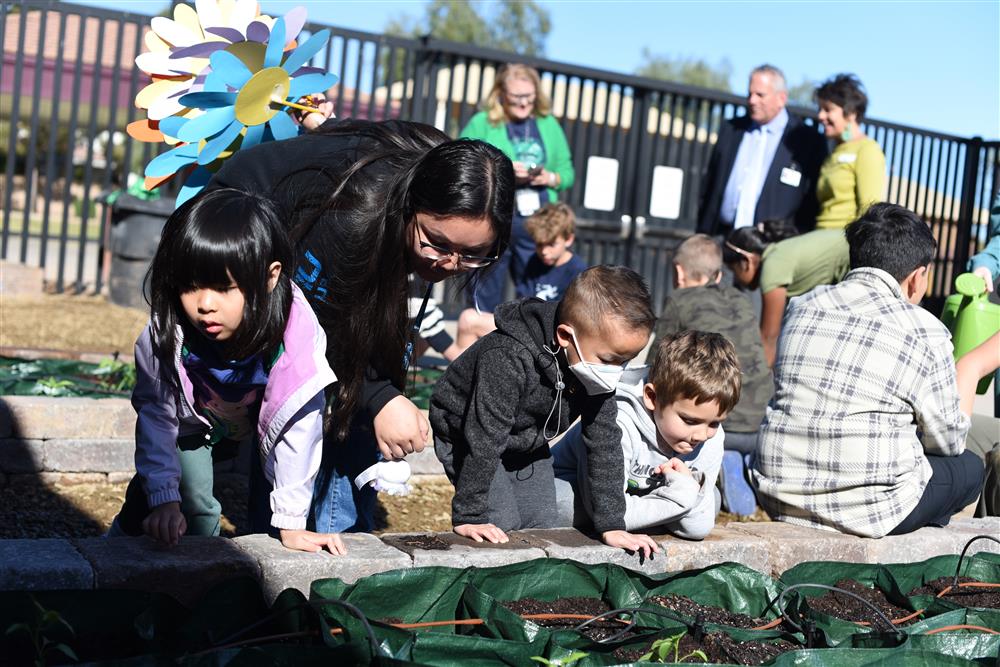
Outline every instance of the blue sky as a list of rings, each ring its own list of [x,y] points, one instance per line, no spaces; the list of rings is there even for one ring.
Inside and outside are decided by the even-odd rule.
[[[640,64],[643,47],[668,56],[702,58],[714,64],[726,57],[733,66],[732,87],[737,93],[744,90],[746,72],[765,60],[781,67],[792,85],[807,77],[817,81],[840,71],[857,73],[869,90],[869,116],[962,136],[980,135],[988,139],[1000,139],[1000,0],[875,2],[780,2],[541,0],[540,4],[550,11],[553,27],[547,42],[547,58],[628,74]],[[424,1],[332,0],[262,0],[262,12],[276,16],[300,4],[308,7],[310,21],[379,33],[388,21],[402,14],[423,15]],[[126,5],[133,11],[155,14],[167,6],[166,0],[133,0]],[[126,2],[106,0],[77,2],[120,9]]]

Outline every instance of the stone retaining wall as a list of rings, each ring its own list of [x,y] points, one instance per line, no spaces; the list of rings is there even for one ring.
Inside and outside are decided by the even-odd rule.
[[[131,589],[169,593],[189,604],[221,580],[247,575],[259,580],[269,601],[286,588],[295,588],[308,595],[311,581],[334,577],[349,583],[378,572],[424,566],[489,567],[549,556],[589,563],[611,562],[649,574],[701,568],[720,562],[735,561],[776,577],[799,562],[821,560],[860,562],[917,562],[940,554],[958,554],[970,538],[978,534],[1000,535],[1000,517],[954,520],[948,528],[925,528],[911,534],[873,540],[775,523],[731,523],[716,528],[705,541],[691,542],[667,536],[656,537],[663,553],[647,561],[604,545],[572,529],[513,531],[506,545],[478,544],[451,533],[431,534],[438,548],[428,548],[428,535],[388,534],[344,534],[348,554],[290,552],[274,539],[261,534],[234,538],[184,537],[176,548],[164,548],[148,538],[0,540],[0,590]],[[983,539],[969,553],[1000,550],[998,544]]]
[[[128,481],[134,473],[134,442],[135,413],[128,399],[59,398],[26,396],[0,396],[0,483],[25,483],[34,482],[83,483]],[[432,447],[419,454],[407,457],[415,474],[443,474],[443,470],[433,453]],[[239,472],[248,470],[249,456],[217,464],[218,472]]]

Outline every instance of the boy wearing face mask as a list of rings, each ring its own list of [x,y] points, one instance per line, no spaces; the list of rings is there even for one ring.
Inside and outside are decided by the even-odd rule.
[[[626,501],[625,525],[627,530],[663,530],[686,539],[704,539],[713,528],[716,514],[715,485],[723,458],[724,431],[719,426],[739,400],[741,388],[741,372],[734,345],[722,334],[687,330],[660,340],[651,351],[652,365],[627,369],[617,389],[618,422],[623,434],[622,444],[625,479],[618,491]],[[576,425],[553,449],[560,524],[586,528],[598,497],[590,485],[589,463]]]
[[[650,537],[625,531],[621,431],[616,422],[615,389],[627,363],[645,347],[655,322],[648,289],[640,276],[627,267],[597,266],[584,271],[572,282],[559,303],[528,299],[500,305],[495,312],[497,330],[480,339],[452,363],[439,381],[431,398],[430,418],[435,438],[435,452],[456,489],[451,511],[455,533],[480,542],[507,543],[506,531],[531,528],[549,528],[557,525],[556,499],[549,441],[565,431],[579,416],[595,499],[593,526],[606,544],[649,555],[660,550]]]

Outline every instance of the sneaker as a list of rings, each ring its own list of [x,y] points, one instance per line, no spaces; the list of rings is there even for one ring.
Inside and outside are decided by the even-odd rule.
[[[755,495],[745,476],[743,455],[739,452],[728,450],[724,452],[719,478],[723,505],[727,511],[733,514],[744,516],[752,515],[756,510],[757,505]]]

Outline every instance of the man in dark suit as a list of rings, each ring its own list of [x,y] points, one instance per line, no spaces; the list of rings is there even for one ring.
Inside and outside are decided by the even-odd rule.
[[[813,229],[818,206],[815,191],[818,170],[829,151],[825,139],[814,127],[806,126],[801,119],[786,112],[787,90],[783,72],[770,65],[763,65],[753,70],[750,77],[747,100],[748,114],[723,123],[709,162],[702,192],[697,231],[715,236],[725,236],[733,229],[769,219],[792,219],[801,232]]]

